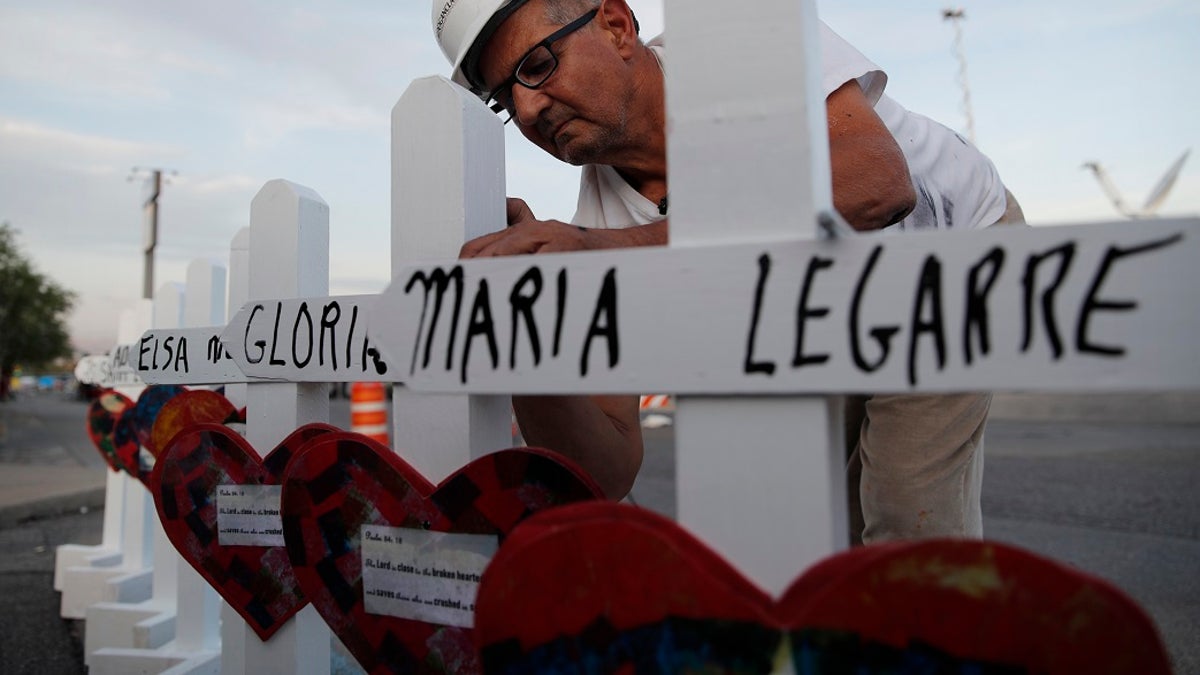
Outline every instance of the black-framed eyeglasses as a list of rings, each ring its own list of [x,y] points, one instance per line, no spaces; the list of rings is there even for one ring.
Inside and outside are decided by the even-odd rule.
[[[597,7],[551,34],[524,54],[514,70],[513,74],[488,94],[485,100],[492,110],[503,117],[505,125],[516,115],[512,91],[513,86],[519,84],[529,89],[537,89],[545,83],[557,69],[558,59],[551,48],[552,44],[578,30],[592,21],[599,11]]]

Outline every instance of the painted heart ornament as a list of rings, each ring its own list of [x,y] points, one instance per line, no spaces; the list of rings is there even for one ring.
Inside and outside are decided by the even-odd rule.
[[[267,640],[307,603],[289,563],[284,546],[279,508],[281,479],[288,462],[306,442],[338,430],[324,423],[301,426],[262,458],[237,432],[221,424],[197,423],[176,434],[161,451],[152,476],[151,488],[164,530],[179,553],[235,609],[262,640]]]
[[[990,542],[934,540],[858,548],[823,561],[801,576],[778,601],[767,596],[719,556],[673,522],[642,509],[603,503],[572,505],[531,519],[511,535],[483,576],[477,599],[475,634],[486,673],[888,673],[1170,673],[1166,653],[1150,619],[1128,597],[1104,581],[1012,547]]]
[[[153,455],[158,454],[152,445],[152,434],[155,423],[164,407],[174,398],[189,391],[184,387],[179,385],[151,385],[144,388],[140,394],[132,411],[132,421],[139,443]]]
[[[89,404],[87,415],[87,428],[88,436],[112,471],[123,471],[136,478],[140,478],[138,459],[139,444],[129,411],[134,408],[135,402],[128,397],[114,390],[108,390],[103,392]]]
[[[369,673],[477,673],[481,670],[472,638],[474,592],[481,574],[496,547],[518,523],[534,513],[576,501],[598,499],[601,491],[578,469],[549,452],[532,449],[505,450],[474,461],[435,486],[391,450],[361,435],[341,433],[326,435],[305,446],[288,467],[283,490],[283,521],[288,553],[300,585],[318,612],[359,662]]]
[[[156,458],[175,435],[196,424],[207,423],[227,424],[244,421],[244,417],[232,403],[221,394],[210,390],[199,389],[186,391],[173,396],[160,404],[145,445]]]

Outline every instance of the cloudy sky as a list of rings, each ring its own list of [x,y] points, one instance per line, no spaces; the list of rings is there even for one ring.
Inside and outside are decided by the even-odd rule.
[[[448,69],[432,39],[426,0],[214,0],[204,3],[151,2],[147,0],[0,0],[0,222],[10,222],[40,270],[80,295],[71,328],[79,349],[104,352],[115,340],[115,316],[141,296],[142,176],[129,180],[133,166],[175,170],[162,196],[156,282],[181,281],[190,259],[226,259],[230,239],[248,221],[250,199],[266,181],[282,177],[315,189],[331,206],[331,291],[337,294],[379,292],[389,280],[389,111],[411,80]],[[1033,223],[1046,224],[1116,218],[1116,213],[1082,163],[1101,161],[1129,203],[1140,204],[1173,160],[1200,144],[1195,66],[1200,60],[1200,4],[1192,0],[1010,0],[990,3],[965,0],[963,28],[978,145],[992,157]],[[889,92],[904,105],[961,130],[965,127],[952,27],[940,15],[947,3],[928,0],[819,0],[822,18],[890,73]],[[527,198],[540,218],[570,218],[578,172],[540,155],[509,130],[508,192]],[[1160,215],[1200,214],[1200,158],[1190,159]],[[664,30],[662,0],[629,0],[649,36]]]

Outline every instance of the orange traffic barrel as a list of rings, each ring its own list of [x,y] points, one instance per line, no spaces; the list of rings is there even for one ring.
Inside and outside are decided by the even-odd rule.
[[[385,445],[389,445],[389,436],[387,402],[386,392],[383,384],[374,382],[368,383],[357,382],[351,385],[351,431],[367,436]]]

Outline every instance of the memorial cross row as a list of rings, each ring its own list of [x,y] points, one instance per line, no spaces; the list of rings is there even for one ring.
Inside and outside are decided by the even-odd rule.
[[[253,202],[247,302],[229,326],[186,332],[156,331],[118,350],[109,370],[158,382],[247,381],[248,445],[265,449],[304,423],[327,420],[329,402],[317,382],[373,380],[404,383],[395,395],[396,447],[410,450],[413,465],[434,482],[474,457],[499,449],[508,429],[508,400],[480,393],[679,393],[676,438],[679,520],[770,593],[778,593],[802,570],[845,545],[845,504],[840,412],[828,394],[850,391],[1182,388],[1200,382],[1193,338],[1200,320],[1187,293],[1196,285],[1196,220],[1051,228],[1006,228],[957,235],[847,236],[815,242],[818,215],[831,209],[825,121],[817,86],[817,17],[813,1],[761,0],[754,13],[733,13],[719,0],[667,0],[673,52],[667,63],[672,209],[671,248],[414,265],[413,260],[448,260],[467,237],[503,227],[503,131],[499,121],[474,97],[439,77],[416,81],[393,112],[393,284],[378,298],[329,298],[328,293],[328,207],[311,191],[279,180],[266,185]],[[324,672],[329,664],[328,632],[308,609],[262,644],[229,612],[222,626],[222,672]],[[762,25],[773,26],[772,40],[756,41],[755,68],[745,68],[744,40],[712,40],[718,26],[724,36],[759,35]],[[447,158],[431,170],[428,156]],[[425,398],[420,392],[462,394]]]

